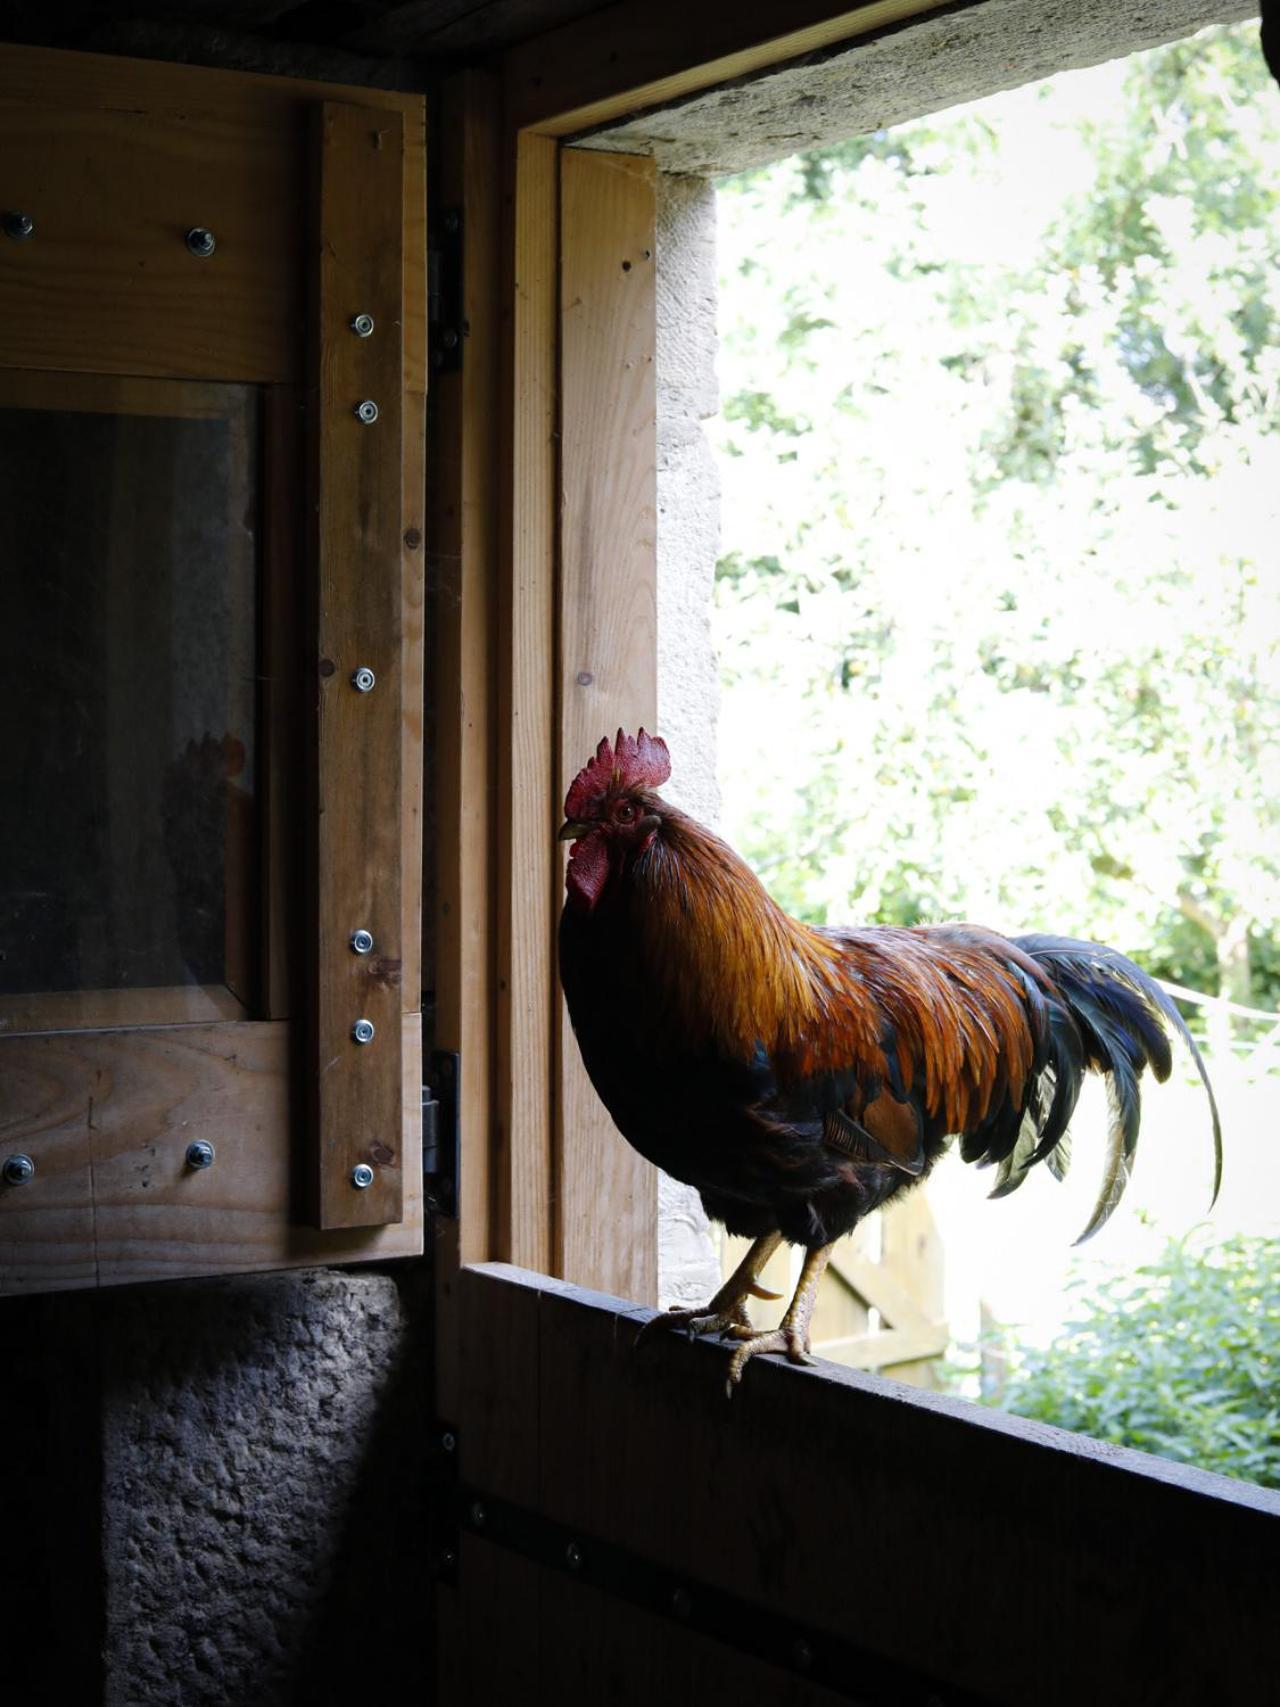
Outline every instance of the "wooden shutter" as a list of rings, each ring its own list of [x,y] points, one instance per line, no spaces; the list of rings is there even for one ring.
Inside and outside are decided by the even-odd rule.
[[[420,97],[7,47],[0,130],[4,205],[29,215],[30,235],[0,241],[0,411],[16,444],[32,436],[93,453],[68,465],[64,504],[85,506],[84,546],[107,565],[94,610],[73,603],[47,649],[52,670],[22,686],[29,715],[7,721],[8,799],[40,807],[50,827],[44,855],[30,820],[0,862],[0,914],[34,971],[0,971],[0,1165],[14,1159],[0,1193],[0,1291],[23,1291],[409,1253],[422,1249],[420,939],[425,352],[425,114]],[[90,846],[61,890],[40,877],[62,869],[66,824],[97,825],[104,814],[71,810],[78,772],[56,767],[75,746],[56,721],[76,711],[75,685],[56,676],[78,644],[103,678],[103,716],[85,714],[92,739],[110,755],[103,809],[113,828],[146,811],[159,827],[104,862]],[[163,620],[187,563],[253,536],[251,580],[209,579],[209,647],[200,649],[198,604],[185,612],[182,645],[166,648]],[[251,732],[212,729],[200,674],[224,627]],[[67,525],[52,476],[37,500],[62,544]],[[165,945],[139,959],[134,941],[170,919]],[[153,713],[173,706],[174,751],[165,753]],[[211,445],[234,477],[198,479]],[[181,464],[183,506],[164,507]],[[351,682],[361,666],[377,677],[368,694]],[[358,1019],[372,1019],[373,1042],[354,1041]],[[44,617],[31,599],[21,607],[34,632]],[[352,948],[359,929],[374,938],[368,954]],[[366,338],[351,323],[364,312],[375,322]],[[367,426],[355,412],[367,400],[379,413]]]

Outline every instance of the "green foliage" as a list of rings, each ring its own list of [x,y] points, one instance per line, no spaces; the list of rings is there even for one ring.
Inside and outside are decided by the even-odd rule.
[[[1049,1349],[1012,1351],[1012,1371],[999,1401],[1002,1409],[1109,1441],[1272,1487],[1280,1487],[1280,1264],[1273,1241],[1238,1236],[1211,1250],[1187,1240],[1170,1242],[1158,1261],[1079,1294],[1077,1312]]]
[[[1256,24],[1233,27],[733,179],[722,197],[724,543],[715,619],[726,690],[721,732],[728,829],[786,905],[814,920],[976,917],[1002,928],[1047,928],[1106,938],[1179,982],[1269,1006],[1280,986],[1280,581],[1274,572],[1280,479],[1280,99],[1260,59]]]

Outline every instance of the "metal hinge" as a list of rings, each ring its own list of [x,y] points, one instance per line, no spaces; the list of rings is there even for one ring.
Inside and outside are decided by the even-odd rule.
[[[424,1188],[428,1211],[447,1218],[456,1218],[459,1179],[460,1123],[458,1088],[460,1079],[460,1056],[457,1052],[433,1051],[429,1059],[428,1082],[422,1087],[422,1145]]]
[[[461,212],[457,209],[446,209],[431,229],[428,240],[428,279],[427,300],[430,367],[435,374],[461,370],[464,340],[469,330],[463,314],[463,233]]]

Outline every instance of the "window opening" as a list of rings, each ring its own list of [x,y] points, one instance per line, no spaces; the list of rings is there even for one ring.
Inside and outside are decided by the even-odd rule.
[[[952,1385],[1080,1429],[1275,1484],[1280,1454],[1265,1400],[1280,1333],[1266,1239],[1280,1220],[1280,1168],[1269,1144],[1280,1064],[1280,807],[1280,585],[1273,542],[1280,537],[1280,95],[1266,71],[1253,22],[1076,72],[723,181],[719,189],[722,542],[714,623],[723,672],[719,743],[724,832],[793,913],[818,923],[972,919],[1010,934],[1040,928],[1109,942],[1164,979],[1208,1054],[1229,1146],[1223,1194],[1209,1218],[1209,1115],[1184,1057],[1164,1090],[1145,1085],[1143,1134],[1127,1199],[1095,1245],[1073,1250],[1098,1180],[1105,1110],[1096,1085],[1072,1122],[1078,1155],[1063,1187],[1037,1167],[1013,1203],[984,1201],[992,1179],[948,1157],[898,1214],[914,1216],[908,1258],[945,1281],[949,1352],[912,1365],[916,1378]],[[862,1333],[815,1319],[815,1350],[868,1365],[882,1300],[863,1299]],[[873,1261],[864,1227],[854,1235],[850,1273]]]

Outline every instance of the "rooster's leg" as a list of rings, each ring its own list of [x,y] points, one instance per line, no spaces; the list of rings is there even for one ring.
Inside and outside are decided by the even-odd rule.
[[[767,1352],[783,1352],[792,1363],[809,1364],[810,1322],[822,1275],[830,1258],[832,1245],[806,1251],[799,1281],[792,1301],[778,1329],[752,1335],[739,1345],[730,1362],[728,1376],[728,1391],[739,1383],[747,1361],[753,1356]]]
[[[757,1237],[735,1270],[707,1305],[696,1308],[675,1306],[646,1325],[636,1343],[665,1328],[685,1328],[691,1336],[718,1333],[752,1333],[751,1325],[744,1304],[748,1296],[772,1298],[778,1297],[759,1286],[758,1275],[781,1241],[781,1233],[774,1231]]]

